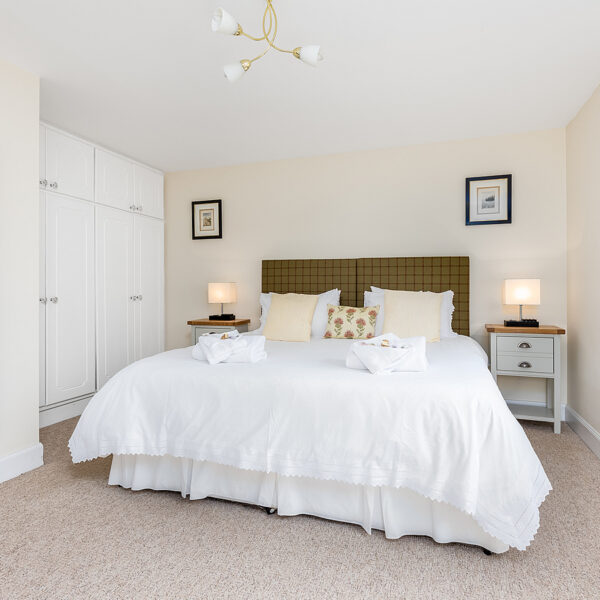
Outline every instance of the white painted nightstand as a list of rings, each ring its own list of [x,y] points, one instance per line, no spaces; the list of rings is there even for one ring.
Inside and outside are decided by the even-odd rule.
[[[497,375],[508,376],[546,378],[546,388],[546,403],[534,406],[508,403],[510,410],[517,419],[553,422],[555,434],[561,432],[561,399],[560,395],[561,385],[560,336],[565,334],[565,329],[553,326],[541,326],[537,328],[522,327],[524,328],[487,324],[486,329],[490,334],[491,373],[497,382]]]
[[[193,344],[196,344],[199,336],[208,333],[222,333],[236,329],[241,333],[247,332],[250,319],[237,319],[229,321],[202,319],[192,320],[187,322],[192,328],[192,338]]]

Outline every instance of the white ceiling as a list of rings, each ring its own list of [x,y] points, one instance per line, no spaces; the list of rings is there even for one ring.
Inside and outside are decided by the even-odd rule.
[[[41,117],[49,122],[167,171],[439,141],[565,126],[600,82],[600,0],[591,0],[309,0],[273,0],[279,16],[279,43],[285,48],[320,42],[326,59],[316,70],[287,55],[271,52],[233,86],[222,76],[222,64],[259,54],[256,42],[211,33],[209,23],[212,10],[220,4],[235,16],[249,33],[257,35],[265,0],[0,0],[0,57],[41,75]]]

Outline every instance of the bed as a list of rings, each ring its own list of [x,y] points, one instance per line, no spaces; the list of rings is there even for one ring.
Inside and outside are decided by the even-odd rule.
[[[114,455],[108,483],[134,489],[174,490],[191,499],[215,497],[276,509],[280,516],[307,514],[361,525],[367,531],[380,528],[390,539],[408,535],[427,535],[439,542],[463,542],[500,554],[510,547],[525,549],[539,528],[539,506],[551,488],[541,465],[518,422],[513,418],[488,370],[486,353],[468,335],[468,260],[464,257],[315,261],[263,261],[263,289],[267,291],[317,293],[336,286],[342,290],[341,303],[355,304],[369,284],[395,289],[455,290],[454,326],[459,336],[427,345],[430,367],[425,373],[396,373],[380,377],[344,368],[344,359],[351,341],[314,339],[309,343],[267,342],[268,360],[255,364],[225,364],[213,366],[193,360],[190,348],[174,350],[136,362],[113,377],[92,400],[84,412],[68,445],[74,462]]]

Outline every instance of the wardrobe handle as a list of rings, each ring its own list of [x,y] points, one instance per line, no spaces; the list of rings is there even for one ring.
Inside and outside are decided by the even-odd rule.
[[[526,349],[530,349],[531,347],[531,345],[527,342],[520,342],[522,343],[518,344],[518,348]]]
[[[47,298],[43,297],[41,297],[40,296],[39,301],[42,304],[46,304],[47,302]]]
[[[138,295],[140,296],[137,296],[137,299],[141,301],[142,299],[143,301],[143,299],[142,295]]]
[[[58,182],[53,182],[49,184],[49,187],[52,189],[57,189],[58,187]]]
[[[531,368],[531,363],[524,361],[518,364],[520,365],[517,365],[521,368]]]
[[[52,303],[56,304],[58,301],[58,297],[50,297],[49,299],[51,303]]]
[[[49,186],[48,185],[48,181],[45,179],[40,179],[39,182],[40,186],[45,187]]]
[[[139,205],[137,208],[137,210],[141,212],[143,209],[143,205]]]
[[[136,206],[134,205],[130,205],[129,209],[132,211],[135,211],[136,210]]]

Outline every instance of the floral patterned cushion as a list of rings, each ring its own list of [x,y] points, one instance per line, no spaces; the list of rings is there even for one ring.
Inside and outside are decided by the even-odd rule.
[[[361,308],[342,306],[335,306],[328,303],[328,321],[325,333],[323,338],[350,339],[367,339],[375,336],[375,323],[380,307],[380,305]]]

